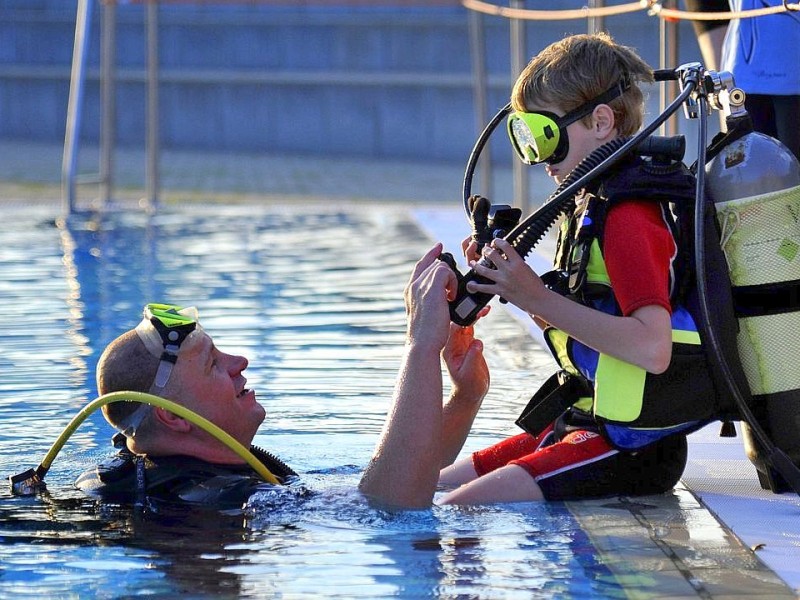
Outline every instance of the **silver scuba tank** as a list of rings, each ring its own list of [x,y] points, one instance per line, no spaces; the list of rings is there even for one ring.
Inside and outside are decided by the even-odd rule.
[[[738,352],[753,400],[752,411],[775,445],[786,453],[796,465],[800,465],[800,288],[800,163],[782,143],[766,135],[753,131],[749,116],[744,108],[744,92],[733,87],[729,93],[730,110],[726,120],[728,131],[750,131],[725,146],[706,166],[706,188],[708,196],[715,204],[721,246],[728,264],[739,331],[737,337]],[[778,493],[789,489],[781,477],[766,464],[763,451],[745,422],[742,426],[746,454],[757,470],[761,487]]]

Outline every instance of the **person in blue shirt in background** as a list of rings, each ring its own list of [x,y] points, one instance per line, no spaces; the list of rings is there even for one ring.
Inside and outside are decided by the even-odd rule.
[[[729,24],[723,47],[721,70],[731,72],[734,76],[736,86],[744,90],[746,94],[745,107],[752,119],[754,130],[778,139],[800,160],[800,53],[800,12],[786,11],[781,13],[733,20]],[[770,6],[780,6],[780,0],[730,0],[732,10],[743,11]]]

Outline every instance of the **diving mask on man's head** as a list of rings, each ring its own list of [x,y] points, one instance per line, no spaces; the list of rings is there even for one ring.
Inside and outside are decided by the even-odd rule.
[[[202,330],[198,322],[199,315],[195,307],[184,308],[173,305],[151,303],[144,306],[143,319],[134,329],[150,354],[159,359],[157,371],[149,392],[155,395],[161,395],[169,380],[182,347],[186,347],[187,339],[197,337]],[[151,410],[151,405],[142,404],[118,425],[123,434],[133,438],[137,429]]]
[[[157,394],[165,388],[171,375],[181,347],[189,336],[200,329],[198,322],[198,310],[194,307],[183,308],[174,305],[160,304],[147,304],[144,308],[144,315],[142,320],[136,328],[136,332],[151,355],[159,358],[159,365],[151,388]]]
[[[535,111],[531,112],[515,111],[507,118],[507,129],[513,149],[522,162],[529,165],[541,163],[555,164],[564,160],[569,152],[569,143],[566,129],[569,125],[590,114],[598,105],[607,103],[620,96],[630,87],[630,78],[625,74],[612,87],[593,99],[560,117],[550,111]]]

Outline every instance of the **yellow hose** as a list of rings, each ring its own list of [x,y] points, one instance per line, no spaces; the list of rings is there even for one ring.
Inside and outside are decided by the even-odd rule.
[[[172,401],[158,396],[139,392],[122,391],[106,394],[97,398],[81,409],[62,432],[52,446],[41,463],[39,470],[46,472],[68,439],[83,422],[89,416],[99,408],[108,404],[121,401],[131,401],[148,404],[164,409],[196,425],[223,443],[247,463],[265,481],[272,484],[280,484],[279,480],[244,446],[226,432],[210,421],[183,406]]]

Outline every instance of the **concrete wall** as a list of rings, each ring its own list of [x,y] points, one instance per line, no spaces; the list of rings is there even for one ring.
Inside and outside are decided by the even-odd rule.
[[[278,153],[318,156],[344,155],[358,157],[463,161],[476,137],[467,11],[457,1],[417,2],[329,2],[303,3],[229,2],[223,5],[164,3],[159,12],[161,143],[166,148]],[[76,2],[63,0],[0,0],[0,138],[62,142],[64,133],[75,20]],[[144,11],[140,5],[117,5],[117,142],[122,146],[144,145]],[[484,16],[491,112],[505,104],[511,83],[508,20]],[[606,27],[619,41],[636,47],[651,64],[658,65],[658,20],[640,12],[606,19]],[[96,142],[99,135],[99,48],[101,7],[96,5],[91,34],[89,79],[85,97],[82,140]],[[586,31],[585,21],[528,22],[528,55],[565,34]],[[690,26],[682,25],[681,62],[700,58]],[[575,1],[547,2],[547,8],[575,8]],[[496,135],[493,144],[501,156],[507,154],[507,144]]]

